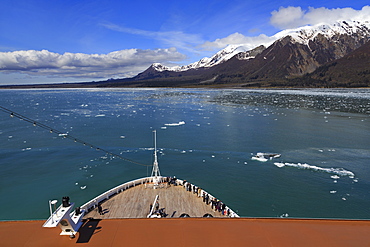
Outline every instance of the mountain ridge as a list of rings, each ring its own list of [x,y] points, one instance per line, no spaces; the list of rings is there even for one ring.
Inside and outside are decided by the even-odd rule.
[[[159,64],[153,65],[143,72],[131,79],[134,81],[144,81],[151,82],[158,86],[158,80],[162,80],[164,84],[169,85],[171,80],[177,84],[185,81],[189,81],[193,80],[193,84],[205,85],[214,84],[238,84],[266,86],[284,85],[284,83],[292,86],[292,79],[312,73],[321,66],[341,58],[359,48],[370,40],[370,23],[357,21],[340,21],[331,25],[325,24],[326,25],[306,26],[301,28],[284,30],[275,35],[276,40],[270,45],[262,44],[254,49],[246,51],[245,46],[230,46],[220,51],[210,58],[201,60],[188,66],[176,67],[166,67]],[[313,76],[311,80],[316,80]]]
[[[294,29],[287,29],[279,32],[272,37],[273,42],[264,42],[252,49],[248,49],[249,45],[250,44],[229,45],[225,48],[221,50],[211,57],[210,58],[206,57],[198,61],[188,65],[180,66],[168,67],[158,63],[152,64],[153,68],[160,72],[167,70],[168,71],[182,72],[191,69],[197,69],[203,67],[212,67],[228,60],[240,53],[248,53],[260,47],[268,48],[271,45],[278,40],[288,36],[292,37],[292,41],[307,45],[319,35],[323,36],[327,39],[329,39],[336,35],[352,35],[356,34],[361,30],[366,36],[370,36],[370,23],[367,21],[363,22],[357,21],[340,21],[333,24],[320,24],[313,26],[305,26]],[[253,60],[254,56],[244,58]]]
[[[67,87],[370,87],[370,21],[347,20],[334,23],[330,25],[324,24],[284,30],[276,34],[270,39],[252,49],[248,49],[250,44],[230,45],[218,52],[210,58],[204,58],[189,65],[170,67],[157,63],[152,64],[149,68],[132,78],[114,79],[97,82],[77,83]],[[53,84],[48,87],[58,87],[58,85]],[[61,88],[67,84],[59,84]]]

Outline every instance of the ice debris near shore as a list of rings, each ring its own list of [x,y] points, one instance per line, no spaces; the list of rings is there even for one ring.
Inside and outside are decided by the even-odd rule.
[[[295,167],[301,169],[307,169],[321,172],[325,172],[331,174],[335,174],[341,176],[347,176],[354,177],[355,175],[353,172],[346,170],[342,168],[325,168],[317,166],[311,165],[304,163],[305,164],[299,163],[283,163],[275,162],[274,165],[280,168],[285,167],[283,166]]]
[[[165,126],[178,126],[186,124],[185,123],[185,121],[181,121],[177,123],[173,123],[165,124]]]

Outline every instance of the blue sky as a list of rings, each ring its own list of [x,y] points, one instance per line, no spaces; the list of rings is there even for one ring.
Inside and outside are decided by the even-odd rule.
[[[334,21],[346,18],[360,18],[370,15],[369,1],[345,1],[337,0],[315,1],[286,0],[272,1],[259,1],[239,0],[217,1],[192,0],[182,1],[157,1],[139,0],[133,1],[111,0],[81,0],[65,0],[61,1],[39,0],[0,0],[0,84],[17,84],[67,82],[102,80],[112,78],[131,77],[144,70],[156,61],[168,66],[189,64],[207,56],[211,56],[228,45],[241,43],[249,45],[253,48],[283,29]]]

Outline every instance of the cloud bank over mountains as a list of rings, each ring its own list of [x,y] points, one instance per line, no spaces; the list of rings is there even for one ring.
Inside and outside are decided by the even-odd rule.
[[[244,35],[237,32],[230,35],[224,38],[218,39],[212,42],[208,41],[199,46],[203,49],[207,50],[222,49],[226,47],[228,45],[234,45],[243,44],[251,49],[255,48],[257,46],[263,44],[263,45],[274,42],[276,38],[272,36],[268,36],[264,34],[260,34],[259,36],[249,37],[251,36],[244,36]]]
[[[334,9],[320,8],[315,8],[309,7],[308,10],[304,10],[300,7],[294,7],[290,6],[285,8],[281,7],[276,11],[272,11],[271,16],[270,23],[274,26],[282,29],[295,28],[302,26],[309,25],[313,25],[325,23],[331,23],[342,20],[370,20],[370,6],[365,6],[360,10],[355,10],[351,8],[338,8]]]
[[[122,27],[109,23],[104,23],[102,27],[118,32],[122,32],[144,36],[160,42],[166,46],[170,46],[173,48],[161,49],[127,49],[103,54],[65,53],[61,54],[45,50],[24,50],[8,52],[0,52],[0,72],[5,74],[18,73],[29,75],[65,78],[81,78],[85,79],[94,78],[118,78],[131,77],[141,72],[154,63],[161,63],[168,64],[183,61],[188,58],[181,50],[201,54],[205,51],[218,51],[224,48],[228,45],[239,44],[250,47],[252,49],[261,44],[271,44],[278,37],[262,34],[255,36],[247,36],[237,32],[213,41],[204,41],[199,34],[188,34],[180,31],[166,32],[151,32],[143,30]],[[370,6],[364,6],[361,10],[357,10],[350,8],[339,8],[335,9],[321,8],[309,8],[305,10],[300,7],[281,7],[277,10],[271,12],[270,24],[280,30],[290,28],[295,28],[306,25],[314,25],[324,23],[331,23],[340,20],[370,20]]]
[[[56,77],[91,78],[129,77],[145,69],[153,63],[159,61],[165,62],[172,61],[179,61],[185,59],[185,55],[178,52],[176,48],[170,48],[168,49],[142,50],[140,49],[130,49],[112,52],[107,54],[95,54],[69,53],[59,54],[45,50],[39,51],[34,50],[7,52],[0,52],[0,71],[6,73],[19,72],[31,75],[40,75]]]
[[[355,10],[351,8],[339,8],[335,9],[321,8],[315,8],[309,7],[309,10],[304,10],[300,7],[294,7],[290,6],[288,7],[281,7],[277,10],[271,12],[270,24],[281,30],[286,29],[292,29],[308,25],[327,24],[342,20],[366,20],[370,21],[370,6],[365,6],[360,10]],[[252,48],[262,44],[269,44],[274,41],[278,37],[269,36],[262,34],[254,37],[248,36],[238,33],[234,33],[226,37],[218,39],[212,42],[206,42],[200,46],[205,49],[217,48],[221,49],[230,44],[247,44]]]

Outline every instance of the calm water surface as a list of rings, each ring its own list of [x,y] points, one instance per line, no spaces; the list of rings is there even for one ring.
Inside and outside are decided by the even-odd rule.
[[[370,200],[370,90],[362,89],[310,90],[216,90],[172,89],[74,89],[70,90],[0,90],[0,105],[70,135],[143,164],[150,165],[153,160],[153,146],[152,131],[157,130],[161,174],[185,179],[203,188],[223,201],[243,217],[348,218],[368,219]],[[31,219],[44,219],[48,217],[48,199],[60,199],[67,194],[78,206],[101,193],[126,181],[150,175],[150,168],[112,158],[104,153],[72,141],[4,113],[0,112],[0,220]],[[258,152],[281,153],[281,158],[262,162],[250,160]]]

